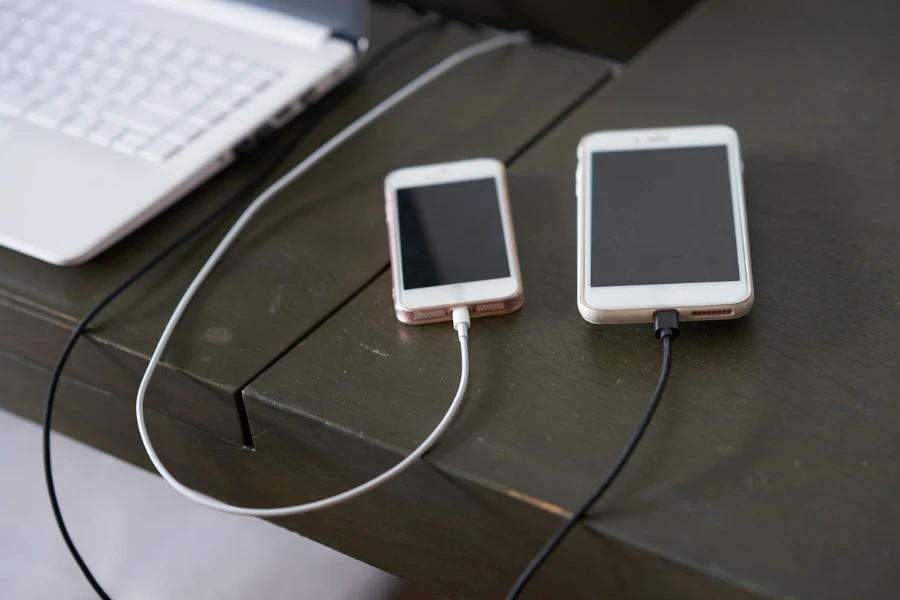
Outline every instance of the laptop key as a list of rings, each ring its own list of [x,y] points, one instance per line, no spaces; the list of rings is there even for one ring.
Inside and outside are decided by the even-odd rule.
[[[43,31],[43,35],[49,40],[58,41],[64,39],[65,29],[58,25],[51,23],[45,27]]]
[[[251,72],[251,75],[269,81],[277,77],[278,71],[262,66],[256,65]]]
[[[179,62],[190,63],[197,61],[201,54],[200,50],[193,46],[186,44],[181,44],[176,50],[177,59]]]
[[[13,68],[20,73],[27,76],[34,76],[41,67],[41,63],[38,61],[30,57],[20,58],[13,63]]]
[[[20,35],[11,38],[6,41],[5,46],[6,50],[14,55],[25,52],[29,46],[28,40]]]
[[[133,48],[137,49],[145,46],[151,42],[152,38],[149,33],[145,32],[138,32],[128,40],[129,45]]]
[[[13,72],[6,75],[0,82],[0,89],[11,90],[19,92],[24,92],[27,87],[32,83],[32,78],[23,74],[17,72]]]
[[[112,95],[112,99],[120,103],[128,105],[133,104],[136,99],[144,92],[144,87],[136,85],[129,85],[116,90]]]
[[[129,28],[125,25],[121,24],[117,24],[112,27],[106,32],[107,38],[111,41],[116,41],[121,39],[127,37],[129,33]]]
[[[179,117],[193,107],[196,103],[192,100],[187,98],[162,94],[150,94],[140,102],[140,106],[154,112],[173,117]]]
[[[84,22],[82,27],[86,32],[91,33],[97,32],[107,28],[108,25],[103,18],[94,16],[89,18]]]
[[[90,95],[85,97],[78,103],[77,110],[86,113],[98,113],[107,104],[106,100],[97,96]]]
[[[234,76],[234,72],[227,68],[215,65],[204,64],[193,69],[190,73],[191,77],[203,83],[207,83],[213,85],[220,85],[224,83]]]
[[[171,52],[175,49],[176,45],[175,41],[168,38],[159,37],[153,41],[153,47],[157,53],[162,54],[167,54]]]
[[[21,19],[19,23],[19,27],[21,31],[32,35],[36,34],[40,31],[41,27],[41,23],[36,19],[30,17],[26,17]]]
[[[87,78],[91,77],[99,71],[102,67],[102,63],[96,58],[82,58],[77,65],[77,72]]]
[[[48,97],[47,101],[60,105],[71,106],[75,104],[83,95],[81,91],[73,88],[63,87]]]
[[[101,78],[97,78],[86,86],[86,91],[97,96],[103,97],[104,96],[109,95],[116,86],[117,82],[113,79]]]
[[[136,51],[132,47],[128,46],[116,46],[113,51],[114,56],[120,60],[130,63],[136,61]]]
[[[259,91],[266,87],[269,84],[270,80],[260,76],[254,72],[250,72],[242,75],[232,83],[234,88],[249,93],[254,93]]]
[[[63,106],[53,103],[43,103],[28,110],[25,116],[26,120],[32,123],[49,128],[58,128],[72,112],[68,106]]]
[[[86,45],[88,41],[88,37],[86,34],[78,32],[73,32],[68,35],[66,39],[68,44],[78,49],[83,49]]]
[[[110,55],[113,49],[113,48],[107,40],[101,39],[92,39],[88,45],[93,55],[104,58]]]
[[[145,68],[155,70],[160,68],[164,62],[160,56],[153,54],[142,53],[137,59],[139,64]]]
[[[216,91],[217,87],[197,82],[186,85],[180,92],[180,95],[190,99],[199,101],[204,100]]]
[[[198,110],[193,113],[188,115],[187,119],[191,122],[206,128],[224,118],[227,112],[214,105],[208,105],[199,108]]]
[[[59,68],[52,64],[47,63],[40,67],[37,72],[36,75],[41,78],[55,81],[61,79],[61,72]],[[0,69],[0,73],[2,73],[2,69]]]
[[[150,141],[150,137],[140,133],[132,131],[127,131],[120,136],[119,141],[125,144],[138,148],[142,147]]]
[[[36,99],[42,99],[48,96],[57,90],[58,90],[59,86],[53,82],[46,80],[36,80],[26,89],[28,95]]]
[[[154,71],[141,66],[131,66],[126,69],[127,73],[123,76],[122,84],[131,87],[149,87],[153,79],[157,75]]]
[[[44,61],[53,55],[53,49],[50,45],[43,43],[33,44],[29,49],[29,52],[32,58],[38,61]]]
[[[70,87],[77,88],[84,88],[87,84],[89,82],[89,78],[79,73],[71,73],[71,72],[62,78],[62,84]]]
[[[235,73],[240,73],[244,71],[249,67],[249,63],[245,61],[238,59],[232,59],[228,61],[226,67]]]
[[[133,145],[127,143],[121,140],[121,138],[112,143],[111,148],[115,150],[124,154],[133,155],[137,151],[137,147]]]
[[[206,129],[198,124],[185,121],[181,121],[163,134],[167,138],[185,144],[197,137]]]
[[[113,83],[118,83],[134,72],[133,67],[124,63],[112,62],[99,73],[99,78],[109,81]]]
[[[76,25],[81,22],[84,18],[83,14],[73,10],[68,10],[59,20],[60,25],[68,28]]]
[[[77,113],[65,123],[63,124],[62,131],[67,134],[76,137],[83,137],[87,131],[97,123],[97,118],[94,116],[89,114]]]
[[[36,12],[37,16],[43,19],[53,19],[62,11],[62,7],[60,5],[50,2],[45,4]]]
[[[140,152],[140,156],[151,161],[160,162],[170,157],[181,148],[182,144],[173,140],[166,138],[160,138],[152,143]]]
[[[226,110],[230,110],[246,102],[248,98],[247,94],[239,89],[227,89],[214,96],[210,101],[214,105]]]
[[[170,79],[160,79],[153,82],[150,89],[150,93],[156,93],[171,96],[179,96],[181,87],[183,87],[184,83],[176,78]]]
[[[90,131],[87,136],[88,140],[96,144],[105,146],[110,144],[124,129],[118,124],[107,122],[101,122],[98,126]]]
[[[23,113],[34,101],[31,97],[23,93],[8,89],[0,89],[0,113],[6,114],[10,116],[17,116]]]
[[[201,57],[202,61],[208,65],[214,65],[219,66],[225,64],[225,57],[217,53],[211,51],[207,51]]]
[[[104,119],[110,121],[137,131],[149,134],[154,134],[170,123],[170,118],[139,107],[124,104],[114,103],[103,110]]]

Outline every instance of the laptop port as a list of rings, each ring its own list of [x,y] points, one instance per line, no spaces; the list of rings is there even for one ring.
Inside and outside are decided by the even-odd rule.
[[[294,101],[283,108],[270,118],[267,124],[274,129],[280,128],[302,111],[303,107],[299,102]]]
[[[312,88],[300,97],[299,101],[302,106],[310,106],[320,98],[321,94],[319,88]]]
[[[251,135],[235,145],[234,152],[239,155],[245,155],[253,152],[259,145],[256,135]]]

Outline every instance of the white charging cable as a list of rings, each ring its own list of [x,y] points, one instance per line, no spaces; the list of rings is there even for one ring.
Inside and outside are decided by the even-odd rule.
[[[247,208],[232,226],[195,277],[174,310],[149,361],[136,397],[136,413],[139,430],[146,452],[161,476],[174,488],[186,497],[210,508],[229,513],[267,518],[280,517],[310,512],[335,505],[360,495],[390,480],[423,456],[451,423],[461,403],[468,380],[469,364],[467,343],[469,322],[468,309],[453,310],[454,327],[458,332],[461,348],[462,370],[459,388],[447,412],[435,429],[411,454],[391,469],[371,480],[340,494],[310,503],[280,508],[247,508],[232,506],[209,497],[183,485],[164,466],[151,443],[144,418],[144,401],[150,380],[181,317],[199,289],[240,233],[265,204],[287,185],[302,175],[327,155],[376,119],[426,85],[460,64],[479,55],[504,47],[528,42],[530,38],[525,32],[499,35],[457,51],[409,83],[367,112],[311,154],[260,194]]]

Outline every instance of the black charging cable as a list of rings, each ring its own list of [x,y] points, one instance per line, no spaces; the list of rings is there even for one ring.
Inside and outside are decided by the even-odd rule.
[[[520,575],[506,596],[506,600],[515,600],[538,570],[569,533],[611,486],[622,471],[648,428],[659,405],[669,378],[672,361],[672,349],[675,338],[679,336],[679,313],[674,310],[665,310],[654,313],[655,336],[663,342],[663,361],[657,385],[650,402],[637,428],[619,456],[613,467],[588,499],[575,511],[558,531],[542,548]]]
[[[311,131],[317,123],[316,116],[323,116],[345,98],[362,77],[400,48],[426,32],[441,26],[447,21],[433,15],[399,35],[369,59],[346,81],[311,107],[304,126],[294,133],[281,149],[271,155],[256,175],[211,213],[142,265],[105,296],[76,324],[61,353],[50,377],[45,402],[42,427],[43,466],[47,490],[56,523],[68,549],[86,579],[98,596],[104,600],[111,599],[96,579],[80,554],[69,533],[59,506],[52,470],[50,437],[55,396],[63,370],[75,345],[96,317],[116,298],[133,284],[202,231],[218,221],[234,207],[247,201],[253,192],[265,182],[290,155],[297,143]],[[260,147],[244,152],[255,156],[263,154],[271,143],[269,139],[262,142]]]

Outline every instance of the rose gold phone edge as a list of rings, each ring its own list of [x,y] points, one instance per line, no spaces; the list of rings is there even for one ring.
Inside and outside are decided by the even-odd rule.
[[[505,165],[498,161],[500,172],[498,179],[503,195],[498,199],[509,223],[508,235],[512,253],[512,262],[517,285],[516,291],[510,296],[482,300],[465,304],[454,303],[422,308],[410,309],[402,305],[398,297],[398,291],[401,287],[399,251],[396,241],[399,237],[392,211],[386,209],[386,216],[389,238],[392,293],[395,313],[399,321],[405,324],[416,325],[448,321],[452,320],[452,309],[463,307],[469,308],[471,318],[508,314],[520,309],[524,303],[524,294],[521,277],[515,231],[509,199]],[[385,188],[386,200],[390,202],[396,200],[388,195]]]

